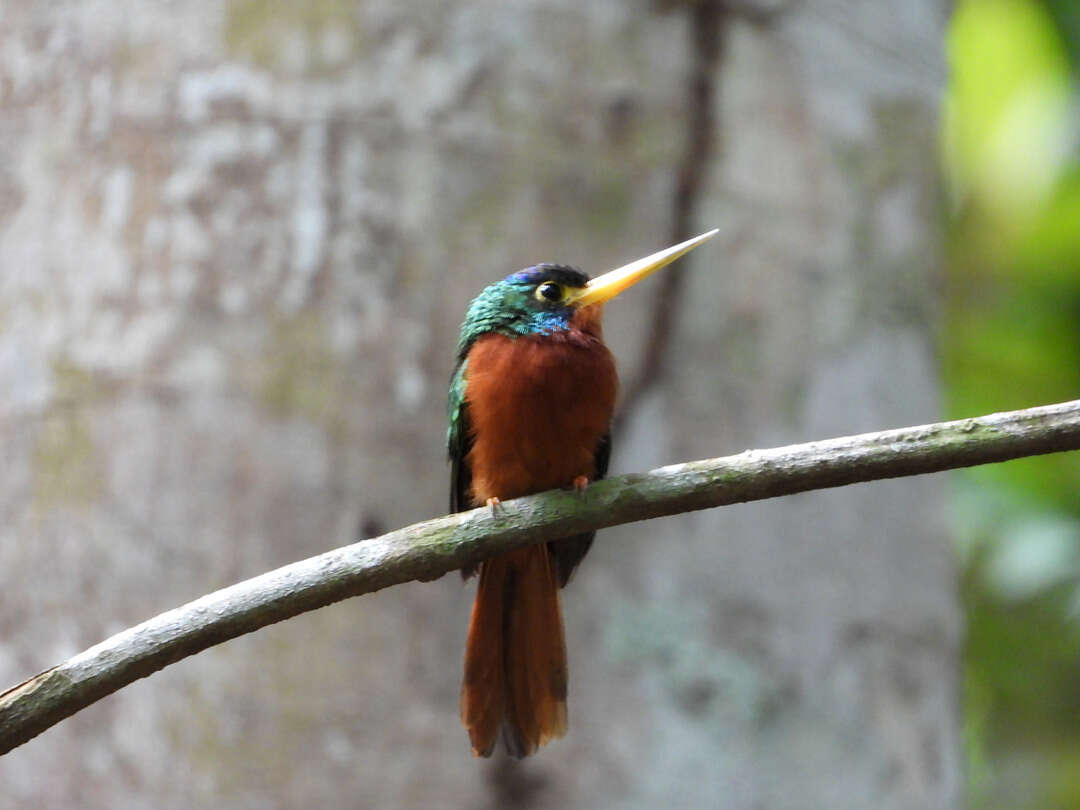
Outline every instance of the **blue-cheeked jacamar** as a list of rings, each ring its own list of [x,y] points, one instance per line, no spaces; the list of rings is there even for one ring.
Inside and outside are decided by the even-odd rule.
[[[609,428],[617,390],[614,359],[602,340],[602,304],[653,272],[674,261],[715,234],[714,230],[593,279],[573,267],[546,263],[523,269],[484,289],[469,305],[458,345],[457,364],[450,387],[448,446],[452,466],[451,509],[457,511],[559,487],[582,488],[605,475],[610,452]],[[567,730],[567,664],[559,592],[591,546],[593,532],[522,548],[482,562],[468,634],[460,713],[476,756],[490,756],[500,732],[508,753],[521,758]]]

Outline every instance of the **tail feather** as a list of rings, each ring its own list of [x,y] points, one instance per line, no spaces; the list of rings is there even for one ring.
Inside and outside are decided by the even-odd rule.
[[[462,721],[468,731],[474,755],[487,757],[492,753],[505,708],[503,636],[504,638],[504,611],[509,571],[505,561],[499,559],[486,562],[481,566],[476,597],[473,606],[465,652],[465,666],[460,707]]]
[[[465,673],[460,710],[476,756],[489,756],[499,735],[511,755],[525,757],[547,742],[564,735],[567,727],[566,691],[567,677],[566,652],[555,565],[545,544],[514,551],[489,561],[482,566],[466,647]]]

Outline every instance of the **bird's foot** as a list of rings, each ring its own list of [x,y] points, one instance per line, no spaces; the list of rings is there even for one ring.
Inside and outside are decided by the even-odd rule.
[[[501,506],[501,502],[499,498],[495,497],[491,497],[487,499],[486,503],[490,510],[492,518],[498,517],[498,512]]]
[[[581,475],[573,479],[571,486],[579,495],[583,495],[590,482],[589,477]]]

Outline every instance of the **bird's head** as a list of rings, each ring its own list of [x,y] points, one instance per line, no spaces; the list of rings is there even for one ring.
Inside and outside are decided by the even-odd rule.
[[[598,331],[601,305],[644,278],[672,262],[715,235],[716,229],[591,279],[577,268],[558,264],[540,264],[520,270],[485,288],[470,304],[463,326],[459,346],[459,356],[463,357],[472,343],[481,335],[494,332],[511,336],[550,335],[573,328]]]

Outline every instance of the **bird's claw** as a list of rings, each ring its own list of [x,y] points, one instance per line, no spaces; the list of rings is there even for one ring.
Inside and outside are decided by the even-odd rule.
[[[584,495],[585,491],[589,485],[590,481],[588,477],[583,475],[579,475],[573,479],[571,486],[579,495]]]
[[[492,518],[497,518],[499,510],[501,506],[501,502],[499,498],[495,497],[491,497],[487,499],[486,503],[490,510]]]

